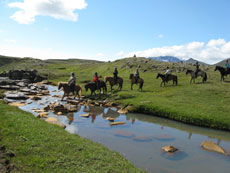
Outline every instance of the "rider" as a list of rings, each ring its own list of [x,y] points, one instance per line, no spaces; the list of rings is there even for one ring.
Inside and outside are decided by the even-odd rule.
[[[165,73],[166,76],[165,77],[166,82],[168,78],[171,74],[171,70],[167,65]]]
[[[74,93],[74,89],[76,84],[76,78],[74,72],[71,72],[71,75],[68,81],[68,85],[73,93]]]
[[[134,74],[135,79],[135,83],[137,83],[139,78],[139,72],[137,68]]]
[[[115,84],[117,84],[118,72],[117,67],[115,67],[113,74],[114,76]]]
[[[195,76],[196,78],[199,71],[200,71],[199,66],[200,66],[197,60],[196,65]]]
[[[97,86],[97,89],[99,89],[99,80],[98,73],[96,71],[95,74],[93,78],[93,82],[95,82]]]
[[[226,72],[229,70],[230,67],[227,59],[226,62],[225,66]]]

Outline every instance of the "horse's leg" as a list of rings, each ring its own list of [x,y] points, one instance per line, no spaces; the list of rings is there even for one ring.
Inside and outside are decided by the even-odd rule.
[[[192,77],[190,80],[190,85],[192,82]]]
[[[65,93],[64,93],[62,98],[61,100],[62,102],[65,96]]]

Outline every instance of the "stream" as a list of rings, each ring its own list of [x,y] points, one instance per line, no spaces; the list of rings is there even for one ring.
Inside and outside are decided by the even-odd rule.
[[[116,108],[106,108],[94,106],[85,106],[83,105],[78,107],[80,111],[59,116],[51,112],[49,113],[49,117],[56,117],[62,123],[66,125],[66,130],[72,134],[76,134],[102,144],[107,147],[120,153],[138,167],[142,168],[148,172],[165,173],[192,173],[196,172],[223,173],[228,173],[230,170],[230,157],[213,152],[206,151],[200,147],[201,143],[206,140],[212,141],[219,145],[229,152],[230,150],[230,133],[228,132],[204,128],[188,125],[174,121],[153,116],[142,114],[130,113],[126,115],[122,115],[118,114]],[[42,97],[42,100],[34,101],[30,104],[19,107],[21,109],[25,111],[30,112],[37,116],[37,114],[31,110],[34,108],[42,108],[51,102],[58,101],[65,105],[66,101],[61,102],[60,98],[52,97],[54,95],[62,95],[62,91],[57,91],[57,87],[47,85],[47,87],[50,92],[50,96],[46,96]],[[161,151],[161,146],[172,145],[177,147],[180,150],[171,154]],[[105,117],[113,117],[117,119],[114,121],[123,121],[127,124],[115,126],[110,126],[109,122]],[[92,112],[95,115],[88,118],[82,117],[79,115]]]

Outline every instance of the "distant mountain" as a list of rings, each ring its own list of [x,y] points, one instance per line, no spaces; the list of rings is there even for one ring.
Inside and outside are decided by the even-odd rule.
[[[156,61],[171,62],[181,62],[182,60],[176,57],[170,56],[161,56],[157,57],[149,57],[149,59],[156,60]]]
[[[209,65],[206,63],[202,62],[192,58],[191,58],[187,60],[184,60],[184,63],[189,63],[194,64],[198,61],[198,63],[204,65]]]
[[[230,64],[230,59],[225,59],[225,60],[223,60],[213,65],[218,66],[225,66],[226,60],[229,60],[228,61]]]

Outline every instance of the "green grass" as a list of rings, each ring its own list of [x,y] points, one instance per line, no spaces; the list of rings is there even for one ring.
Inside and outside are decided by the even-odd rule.
[[[134,167],[128,160],[124,158],[118,153],[114,152],[99,144],[83,138],[77,135],[70,134],[58,126],[49,124],[33,116],[32,114],[24,112],[15,107],[12,107],[0,101],[0,146],[6,146],[7,150],[8,151],[16,155],[11,160],[15,167],[13,172],[91,172],[143,172],[139,169]]]

